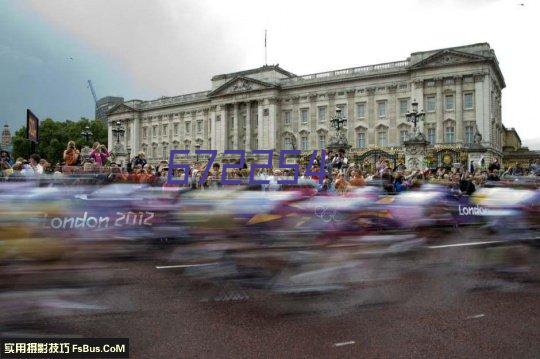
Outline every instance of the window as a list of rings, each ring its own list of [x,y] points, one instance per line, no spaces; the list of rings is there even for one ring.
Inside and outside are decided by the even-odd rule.
[[[197,121],[197,132],[200,133],[202,132],[202,121]]]
[[[189,150],[190,148],[190,144],[189,143],[185,143],[184,148],[184,150]]]
[[[286,125],[290,125],[291,123],[291,111],[284,111],[284,124]]]
[[[300,112],[301,123],[304,124],[306,124],[308,121],[308,109],[301,109]]]
[[[473,93],[465,93],[464,96],[464,109],[469,110],[474,108],[474,104]]]
[[[326,106],[320,106],[322,107],[318,107],[318,118],[319,122],[325,122],[326,112]]]
[[[428,131],[428,140],[432,146],[433,145],[435,144],[435,128],[429,128]]]
[[[269,114],[269,109],[264,109],[263,112],[263,116],[268,116]]]
[[[386,117],[386,101],[379,101],[378,104],[378,115],[381,119],[382,118]]]
[[[162,150],[162,158],[167,158],[168,156],[167,157],[168,150],[168,146],[164,144]]]
[[[165,124],[163,126],[163,135],[166,136],[168,132],[167,133],[168,126],[169,125]]]
[[[436,97],[434,96],[430,96],[426,97],[426,111],[429,112],[435,112],[436,108]]]
[[[407,141],[409,136],[408,135],[408,130],[401,130],[400,133],[400,143],[402,144],[406,141]]]
[[[382,147],[386,146],[387,144],[387,133],[386,129],[382,128],[380,130],[379,128],[377,135],[378,145]]]
[[[302,136],[301,139],[301,150],[306,151],[308,150],[308,137],[306,136]]]
[[[158,136],[161,136],[161,132],[162,128],[161,126],[158,126]]]
[[[365,148],[366,146],[366,136],[365,132],[358,132],[357,135],[357,147],[360,148]]]
[[[445,142],[448,143],[453,143],[454,141],[455,130],[453,124],[450,124],[450,123],[446,125],[445,130]]]
[[[293,142],[291,137],[290,136],[286,136],[284,139],[284,146],[286,150],[292,150],[293,148]]]
[[[156,147],[154,147],[156,146],[152,147],[152,157],[155,158],[156,156]]]
[[[186,122],[185,125],[185,133],[188,134],[190,133],[191,126],[190,122]]]
[[[141,137],[146,138],[147,136],[147,128],[145,127],[143,127],[143,136]]]
[[[347,116],[347,105],[345,104],[340,104],[336,106],[340,109],[341,109],[341,114],[342,118],[346,118]]]
[[[152,129],[152,136],[155,137],[157,136],[157,126],[153,126]]]
[[[326,146],[326,139],[324,134],[320,134],[319,137],[319,149],[324,149]]]
[[[174,150],[177,150],[178,148],[178,144],[176,141],[173,146]]]
[[[356,106],[356,110],[357,118],[365,118],[365,103],[357,103]]]
[[[399,108],[400,115],[405,115],[408,111],[409,103],[409,99],[401,99],[399,100],[400,110]]]
[[[454,95],[446,95],[445,98],[445,109],[448,111],[453,111],[454,109]]]
[[[174,135],[178,135],[178,123],[174,123],[173,127],[174,133]]]
[[[467,144],[472,144],[474,141],[474,127],[472,126],[466,126],[465,129],[465,139]]]

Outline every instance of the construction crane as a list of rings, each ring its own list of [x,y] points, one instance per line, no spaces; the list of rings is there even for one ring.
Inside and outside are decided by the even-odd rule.
[[[92,93],[95,103],[97,103],[98,100],[92,83],[91,80],[88,80],[88,86],[90,89]]]

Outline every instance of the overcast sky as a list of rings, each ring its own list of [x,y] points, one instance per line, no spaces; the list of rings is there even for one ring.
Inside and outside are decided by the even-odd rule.
[[[210,89],[210,79],[213,75],[257,67],[264,64],[264,29],[268,28],[268,63],[277,63],[296,75],[405,59],[412,52],[487,41],[496,52],[507,86],[503,91],[503,124],[517,129],[525,145],[540,149],[540,118],[537,107],[537,88],[540,84],[537,61],[538,43],[534,34],[540,33],[540,7],[537,1],[517,0],[410,0],[334,1],[180,0],[0,0],[0,125],[7,123],[15,129],[25,124],[25,108],[31,108],[39,118],[76,119],[82,116],[93,117],[94,109],[91,94],[85,82],[89,79],[93,81],[98,97],[117,95],[127,98],[151,99]]]

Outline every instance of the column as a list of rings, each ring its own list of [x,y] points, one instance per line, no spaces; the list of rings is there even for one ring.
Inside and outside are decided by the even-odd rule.
[[[349,89],[351,90],[347,90],[347,112],[345,115],[347,119],[347,137],[349,144],[355,147],[355,123],[356,123],[354,114],[355,112],[355,94],[357,92],[353,89]]]
[[[326,134],[326,144],[328,145],[331,135],[334,133],[332,127],[331,129],[330,120],[331,118],[336,115],[335,96],[335,92],[330,92],[326,94],[328,99],[328,103],[327,120],[324,127],[329,130]],[[312,136],[312,148],[322,150],[319,146],[319,133],[315,132]]]
[[[108,123],[108,145],[107,147],[110,152],[113,148],[113,140],[112,127],[114,122],[109,120]]]
[[[210,114],[210,125],[211,129],[210,133],[211,139],[210,145],[210,149],[214,150],[217,149],[216,134],[217,136],[216,125],[216,108],[212,108]]]
[[[276,149],[276,136],[277,106],[277,101],[275,98],[271,98],[270,100],[269,98],[269,119],[268,117],[269,124],[268,145],[268,149]]]
[[[240,149],[239,146],[239,119],[238,121],[239,115],[239,103],[235,102],[233,106],[233,129],[232,133],[233,137],[232,149]]]
[[[264,134],[263,127],[263,102],[259,100],[257,105],[258,107],[257,125],[258,135],[258,149],[265,149],[266,145],[263,134]]]
[[[423,80],[414,80],[411,84],[411,99],[410,103],[416,100],[418,104],[418,109],[425,112],[424,101],[423,87],[424,83]],[[425,120],[424,123],[417,124],[419,131],[423,133],[427,136],[427,132]]]
[[[309,128],[310,136],[307,138],[310,138],[310,149],[317,149],[317,139],[318,135],[316,131],[318,126],[318,109],[317,102],[318,94],[310,94],[309,97],[310,105]],[[298,131],[294,133],[297,140],[297,149],[301,149],[301,136]],[[326,121],[328,121],[328,110],[327,108]]]
[[[399,139],[397,125],[397,117],[399,116],[399,112],[396,108],[397,106],[396,95],[397,85],[391,85],[387,87],[388,95],[387,112],[388,126],[389,124],[388,134],[388,145],[391,146],[395,145],[399,145]]]
[[[375,106],[374,95],[375,91],[375,87],[365,89],[368,95],[367,103],[368,131],[367,145],[376,145],[375,128],[376,117]]]
[[[140,121],[138,115],[134,115],[134,117],[131,124],[131,133],[130,144],[131,150],[130,154],[132,157],[137,153],[139,140],[139,133]]]
[[[491,84],[490,77],[483,73],[482,72],[481,76],[483,80],[482,82],[483,94],[483,108],[484,120],[487,127],[488,132],[486,133],[491,133],[492,128],[493,124],[492,121],[493,115],[492,117],[491,100]],[[486,138],[483,139],[490,142],[486,144],[489,147],[494,147],[494,145],[490,139],[490,135]]]
[[[444,118],[444,97],[442,93],[442,79],[436,79],[436,87],[437,85],[436,94],[436,131],[437,143],[445,143],[443,124]]]
[[[455,88],[455,104],[454,112],[455,110],[456,130],[456,142],[459,144],[464,144],[463,112],[462,97],[462,76],[454,76]]]
[[[490,132],[489,131],[489,119],[485,118],[484,107],[484,98],[483,94],[484,90],[483,81],[483,75],[474,75],[475,87],[475,97],[474,101],[475,115],[475,120],[479,131],[482,136],[482,144],[489,141]]]
[[[251,103],[249,100],[246,104],[246,119],[245,140],[245,151],[250,153],[251,149]]]
[[[227,124],[227,105],[221,105],[221,129],[220,127],[221,135],[221,145],[218,154],[222,154],[226,148],[227,150],[228,148],[228,129],[229,131]]]

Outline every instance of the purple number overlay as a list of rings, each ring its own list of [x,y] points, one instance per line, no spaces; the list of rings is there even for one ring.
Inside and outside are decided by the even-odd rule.
[[[195,150],[196,154],[209,154],[210,156],[208,163],[204,170],[198,183],[201,185],[204,184],[208,176],[210,169],[211,169],[216,157],[217,157],[217,150]]]
[[[236,168],[241,169],[244,167],[245,159],[245,151],[241,150],[226,150],[225,149],[224,154],[230,154],[239,155],[240,157],[240,162],[237,164],[224,164],[223,166],[221,178],[221,182],[225,185],[230,184],[230,185],[241,184],[241,180],[239,179],[227,179],[227,169],[232,169]]]
[[[178,185],[187,185],[189,182],[189,178],[190,168],[189,164],[175,164],[174,159],[176,155],[188,155],[190,150],[171,150],[169,160],[169,167],[167,181],[169,184]],[[183,169],[184,174],[184,178],[181,180],[174,179],[174,169]]]
[[[289,184],[293,185],[298,183],[299,173],[299,165],[297,164],[287,164],[286,161],[286,156],[289,155],[300,155],[302,151],[298,150],[282,150],[281,152],[280,150],[279,163],[279,167],[282,168],[288,168],[293,169],[293,179],[291,180],[278,180],[277,183],[279,184],[283,184],[287,185]]]
[[[189,164],[185,163],[174,163],[175,155],[188,155],[190,150],[171,150],[169,158],[169,167],[167,179],[167,184],[180,185],[188,185],[189,181],[191,169]],[[255,150],[251,153],[255,155],[267,155],[268,159],[266,163],[252,163],[250,167],[249,180],[249,185],[257,185],[270,184],[269,180],[261,180],[255,179],[255,174],[258,169],[272,169],[273,150]],[[293,179],[277,180],[278,184],[289,185],[293,185],[298,183],[299,175],[299,164],[286,164],[286,156],[297,156],[301,154],[301,150],[281,150],[279,158],[279,168],[289,169],[293,170]],[[321,154],[319,163],[315,164],[318,150],[314,150],[311,156],[305,172],[306,176],[316,177],[321,185],[324,181],[326,156],[325,150],[320,150]],[[239,163],[235,164],[223,164],[221,178],[221,182],[226,185],[237,185],[242,183],[242,179],[227,179],[227,169],[240,169],[244,168],[245,162],[245,151],[241,150],[225,150],[224,154],[239,155]],[[208,162],[198,182],[201,185],[205,183],[214,162],[217,157],[217,150],[195,150],[196,154],[209,155]],[[182,179],[175,179],[174,174],[176,169],[182,169],[184,175]]]
[[[268,157],[268,161],[266,164],[262,164],[252,163],[251,166],[249,178],[249,183],[250,185],[263,184],[270,184],[269,180],[255,180],[255,173],[256,169],[261,169],[266,168],[271,169],[272,167],[272,162],[273,150],[255,150],[251,153],[256,154],[266,154]]]

